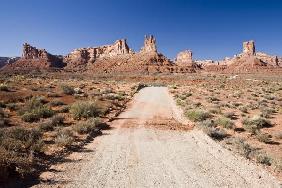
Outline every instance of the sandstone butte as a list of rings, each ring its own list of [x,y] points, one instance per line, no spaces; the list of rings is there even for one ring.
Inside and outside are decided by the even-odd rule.
[[[246,72],[269,71],[282,71],[282,58],[277,56],[273,56],[260,52],[256,52],[255,43],[254,41],[248,41],[243,43],[243,48],[242,53],[238,54],[231,58],[226,58],[220,61],[206,60],[193,60],[193,54],[191,50],[185,50],[178,53],[174,61],[170,60],[162,54],[158,52],[155,36],[145,36],[143,48],[138,52],[134,52],[128,45],[126,39],[117,40],[114,44],[95,47],[81,48],[75,49],[65,56],[59,55],[53,55],[49,53],[44,49],[38,49],[26,43],[23,46],[22,57],[5,65],[5,66],[0,69],[3,71],[44,70],[60,70],[68,72],[81,72],[101,74],[130,74],[134,73],[141,74],[164,73],[190,73],[207,71],[208,72],[237,73]]]

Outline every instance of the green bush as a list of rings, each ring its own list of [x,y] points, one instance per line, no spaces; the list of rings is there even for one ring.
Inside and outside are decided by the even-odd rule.
[[[208,112],[198,109],[194,110],[188,110],[185,114],[190,120],[196,122],[203,121],[210,117],[210,114]]]
[[[98,130],[97,126],[101,123],[99,119],[97,118],[91,118],[85,122],[81,122],[74,126],[74,130],[80,134],[86,134],[94,131],[98,131]]]
[[[230,119],[225,117],[221,117],[217,119],[216,119],[215,123],[218,125],[228,129],[233,129],[234,127],[234,122]]]
[[[93,117],[98,117],[98,116],[103,114],[103,110],[102,109],[96,102],[90,101],[85,102],[81,101],[77,101],[79,102],[76,102],[71,106],[70,111],[73,115],[74,119],[88,118]]]

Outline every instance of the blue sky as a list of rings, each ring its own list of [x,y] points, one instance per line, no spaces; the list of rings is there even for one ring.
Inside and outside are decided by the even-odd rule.
[[[39,48],[44,48],[54,54],[66,54],[75,48],[109,44],[120,38],[126,38],[131,48],[138,50],[142,47],[145,34],[154,34],[157,40],[158,50],[170,58],[174,58],[179,51],[189,49],[193,51],[195,59],[221,59],[227,56],[231,56],[241,51],[243,41],[252,39],[256,41],[257,50],[282,56],[282,1],[278,0],[158,0],[0,0],[0,56],[21,56],[22,43],[27,42]]]

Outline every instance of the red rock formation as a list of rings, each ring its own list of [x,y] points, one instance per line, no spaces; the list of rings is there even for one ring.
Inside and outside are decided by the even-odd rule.
[[[255,44],[253,40],[250,41],[244,42],[243,43],[243,54],[248,55],[255,55]]]
[[[15,61],[11,61],[2,68],[2,69],[7,70],[25,70],[30,69],[28,70],[39,69],[48,69],[53,67],[58,68],[62,68],[63,66],[62,59],[57,56],[53,55],[49,53],[44,49],[38,49],[26,43],[23,46],[23,48],[22,57],[19,59]]]
[[[144,46],[145,47],[141,48],[140,52],[143,53],[157,53],[157,51],[156,40],[153,35],[146,36],[145,34]]]
[[[192,51],[190,50],[185,50],[185,51],[178,53],[175,61],[176,65],[181,66],[193,66]]]
[[[64,56],[64,61],[67,62],[69,68],[78,66],[84,64],[90,63],[94,63],[97,59],[101,58],[105,58],[112,57],[120,55],[132,54],[133,52],[128,46],[126,40],[124,39],[120,39],[122,40],[118,40],[112,45],[107,45],[98,47],[82,48],[76,49],[69,54],[65,57]]]

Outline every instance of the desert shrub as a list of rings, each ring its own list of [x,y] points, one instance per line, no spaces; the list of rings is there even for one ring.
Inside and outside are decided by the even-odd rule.
[[[269,135],[265,133],[257,132],[256,134],[256,138],[261,142],[266,143],[270,143],[271,141],[270,135]]]
[[[103,96],[105,99],[112,100],[119,100],[120,101],[125,99],[125,96],[121,95],[122,94],[108,93],[110,94],[106,94]]]
[[[55,115],[57,116],[54,116],[49,120],[48,121],[41,124],[40,123],[39,129],[40,127],[40,130],[46,131],[50,131],[54,130],[54,127],[62,126],[64,122],[64,117],[59,115]]]
[[[74,88],[70,86],[66,85],[61,85],[61,88],[64,94],[69,95],[73,95],[75,92]]]
[[[95,118],[91,118],[84,122],[81,122],[74,126],[74,130],[80,134],[84,134],[89,133],[94,131],[98,131],[98,130],[97,126],[101,123],[100,120],[101,119]]]
[[[9,110],[14,111],[18,109],[18,107],[16,103],[10,103],[6,104],[6,106]]]
[[[199,123],[198,125],[203,128],[208,127],[214,127],[215,125],[213,120],[208,119],[200,122]]]
[[[274,170],[278,172],[282,172],[282,159],[276,159],[272,161],[273,167],[274,165]]]
[[[2,101],[0,101],[0,108],[6,108],[6,104]]]
[[[259,116],[255,116],[252,118],[244,118],[242,124],[243,122],[243,125],[244,129],[248,131],[249,132],[254,133],[262,128],[267,127],[271,127],[272,125],[270,121],[265,119],[265,118]]]
[[[138,84],[136,87],[135,85],[133,89],[136,89],[136,93],[137,92],[146,87],[148,87],[148,85],[143,83],[138,83]]]
[[[66,105],[68,106],[64,106],[56,112],[60,113],[68,113],[70,109],[70,106]]]
[[[19,111],[19,113],[21,116],[23,121],[28,122],[32,122],[37,121],[41,118],[47,118],[53,116],[55,112],[49,108],[45,105],[44,104],[45,102],[43,98],[35,97],[32,98],[26,102],[25,106]]]
[[[47,93],[47,97],[52,97],[53,98],[57,97],[61,97],[61,95],[57,93]]]
[[[270,166],[272,162],[272,158],[267,155],[263,153],[260,153],[255,156],[257,157],[255,157],[257,162],[262,164]]]
[[[37,108],[35,109],[30,112],[25,112],[22,116],[22,120],[26,122],[32,122],[37,121],[41,118],[46,118],[50,117],[54,115],[54,111],[45,106],[41,106],[43,107]]]
[[[23,121],[28,122],[32,122],[37,121],[41,118],[40,117],[37,113],[31,112],[27,112],[25,113],[21,116],[21,117]]]
[[[0,128],[5,126],[7,122],[5,118],[5,114],[3,109],[1,107],[0,109]]]
[[[221,111],[220,107],[216,107],[218,108],[214,107],[210,109],[209,108],[209,112],[213,114],[220,114],[221,112]]]
[[[198,109],[194,110],[190,110],[186,111],[185,115],[192,121],[196,122],[203,121],[210,117],[210,114],[208,112]]]
[[[74,141],[74,136],[72,131],[68,129],[63,129],[59,131],[58,132],[55,139],[55,143],[59,146],[64,147],[71,146]]]
[[[272,95],[265,95],[264,98],[268,100],[274,100],[276,97]]]
[[[212,127],[210,128],[208,128],[204,130],[205,133],[213,139],[216,140],[221,140],[225,138],[226,136],[227,138],[227,134],[224,130]]]
[[[262,107],[260,116],[266,118],[270,118],[270,117],[274,112],[275,114],[275,109],[267,108],[263,108]]]
[[[232,119],[235,119],[235,113],[233,112],[227,112],[223,114],[224,117]]]
[[[248,113],[248,108],[245,106],[241,106],[240,105],[239,110],[244,113]]]
[[[6,169],[7,173],[18,173],[22,175],[26,175],[32,172],[33,166],[36,162],[31,160],[33,155],[32,154],[41,153],[44,149],[44,143],[42,140],[42,133],[37,129],[26,129],[17,127],[15,128],[5,129],[1,129],[0,134],[0,164],[1,170]]]
[[[253,154],[255,151],[255,149],[250,146],[250,145],[243,140],[239,138],[233,138],[231,141],[231,142],[235,147],[240,154],[247,158],[250,158],[251,154]]]
[[[217,97],[213,96],[209,96],[211,97],[207,97],[206,100],[209,102],[220,101]]]
[[[230,119],[225,117],[221,117],[217,119],[216,119],[215,123],[218,125],[228,129],[233,129],[234,127],[234,122]]]
[[[52,101],[48,104],[53,107],[58,106],[64,105],[64,103],[63,102],[58,100],[53,100],[55,101]]]
[[[184,100],[193,95],[191,94],[193,93],[184,93],[178,96],[181,100]]]
[[[282,131],[274,133],[274,135],[273,136],[277,139],[282,139]]]
[[[77,102],[76,102],[71,106],[70,111],[73,115],[74,119],[88,118],[91,117],[97,117],[103,113],[102,110],[101,106],[99,106],[96,102],[90,101],[82,102],[84,101],[79,101]]]
[[[9,91],[8,85],[2,83],[1,85],[0,83],[0,91]]]

